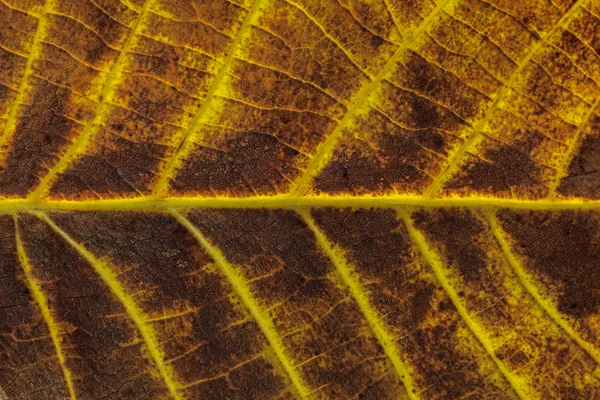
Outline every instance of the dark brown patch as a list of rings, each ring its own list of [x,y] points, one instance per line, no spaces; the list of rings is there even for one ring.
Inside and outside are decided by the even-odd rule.
[[[568,169],[568,174],[561,182],[558,188],[558,192],[566,196],[574,196],[595,199],[600,199],[600,135],[596,134],[585,137]]]
[[[401,160],[403,155],[415,155],[415,153],[399,151],[380,155],[364,142],[356,141],[349,145],[345,144],[335,151],[334,157],[314,180],[314,185],[318,191],[330,193],[352,193],[356,194],[371,193],[383,194],[392,191],[395,184],[400,185],[413,183],[424,179],[424,174],[413,166]],[[420,152],[415,143],[404,137],[395,136],[386,138],[392,145],[396,145],[401,149],[411,148]],[[381,160],[387,156],[387,163]]]
[[[442,106],[456,115],[463,121],[468,121],[478,113],[482,104],[490,101],[484,94],[469,86],[457,76],[434,64],[415,52],[410,51],[406,61],[400,65],[394,75],[389,79],[401,88],[423,96],[422,106],[428,102]],[[416,114],[421,112],[417,106]],[[417,115],[422,120],[422,116]]]
[[[425,169],[432,156],[427,148],[432,147],[443,151],[446,144],[445,140],[440,133],[433,130],[414,131],[386,132],[381,135],[376,146],[371,146],[368,142],[355,139],[348,139],[335,150],[333,158],[314,180],[315,187],[320,191],[331,193],[350,193],[361,194],[370,193],[383,194],[391,192],[395,189],[399,192],[406,191],[416,191],[430,181]]]
[[[345,132],[334,152],[333,158],[315,179],[316,190],[332,193],[376,194],[380,195],[392,193],[420,193],[430,184],[432,177],[438,175],[449,150],[460,140],[454,132],[458,132],[465,127],[465,122],[449,109],[410,91],[401,89],[388,82],[383,82],[382,97],[366,115],[356,119],[356,126]],[[413,82],[412,85],[427,87],[428,78],[424,75],[416,75],[415,79],[423,79],[423,83]]]
[[[286,145],[273,136],[257,132],[247,132],[224,143],[220,149],[212,147],[199,145],[184,163],[182,168],[178,173],[172,184],[173,191],[179,194],[211,194],[234,195],[271,194],[284,191],[290,181],[297,176],[299,171],[295,166],[306,159],[298,151]]]
[[[384,38],[383,38],[379,36],[372,36],[371,40],[371,44],[375,47],[377,47],[381,46],[384,42]]]
[[[590,212],[563,211],[558,213],[525,211],[521,212],[504,210],[499,215],[503,227],[516,242],[516,248],[520,254],[523,254],[526,267],[545,277],[544,285],[559,295],[558,310],[563,313],[578,319],[583,319],[598,312],[600,305],[600,270],[597,263],[600,258],[600,222],[595,214]]]
[[[62,371],[57,359],[47,326],[41,315],[40,310],[28,288],[23,268],[18,259],[16,251],[14,223],[9,215],[0,215],[0,396],[5,395],[7,399],[22,398],[41,400],[52,398],[67,398],[68,394]],[[39,391],[42,387],[47,389]]]
[[[166,147],[159,144],[145,143],[136,143],[123,137],[113,135],[111,148],[103,148],[101,152],[82,155],[72,163],[66,171],[58,176],[51,189],[52,197],[63,197],[72,199],[105,196],[131,197],[142,193],[147,195],[155,173],[151,167],[160,164],[160,157],[164,154]]]
[[[540,197],[548,190],[543,185],[542,177],[543,171],[542,167],[534,162],[528,152],[526,143],[517,142],[511,145],[500,144],[498,147],[486,148],[482,156],[484,159],[473,157],[458,174],[445,185],[445,189],[451,191],[455,190],[468,192],[473,191],[483,193],[509,196],[516,192],[535,192],[533,196]]]
[[[439,113],[438,113],[436,105],[430,101],[414,95],[411,105],[411,109],[410,118],[417,126],[422,127],[434,128],[438,126]]]
[[[117,59],[118,55],[118,51],[110,48],[107,44],[108,40],[103,37],[116,39],[125,33],[121,26],[114,23],[116,28],[114,34],[101,36],[76,21],[77,17],[73,17],[67,14],[63,15],[53,14],[49,14],[47,40],[51,43],[55,43],[67,51],[76,58],[97,67],[101,67],[107,64],[109,65]],[[89,3],[78,3],[81,4],[91,4]],[[117,44],[119,40],[114,40]]]
[[[31,101],[20,116],[12,142],[9,147],[4,165],[0,166],[0,185],[3,194],[24,196],[38,183],[40,178],[47,170],[47,166],[54,163],[58,159],[57,154],[68,142],[68,136],[73,124],[66,118],[61,116],[70,93],[68,89],[42,82],[34,93]]]
[[[94,271],[71,247],[38,218],[29,214],[23,214],[19,219],[24,244],[33,268],[33,273],[48,298],[48,305],[62,330],[63,349],[66,354],[66,364],[73,376],[73,384],[78,395],[84,398],[98,398],[111,395],[134,399],[167,397],[167,392],[162,382],[152,376],[159,376],[157,372],[152,373],[154,366],[145,358],[143,346],[139,333],[127,318],[125,310]]]

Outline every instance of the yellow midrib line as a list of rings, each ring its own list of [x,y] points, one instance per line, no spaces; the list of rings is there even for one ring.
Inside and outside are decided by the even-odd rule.
[[[235,293],[242,301],[247,310],[258,325],[301,398],[309,400],[311,391],[303,381],[300,375],[287,355],[284,346],[271,321],[260,308],[253,296],[247,284],[237,271],[230,265],[226,258],[218,248],[211,244],[209,240],[201,233],[199,229],[180,213],[176,209],[169,210],[176,220],[188,230],[196,239],[199,243],[213,259],[232,287]]]
[[[54,0],[46,0],[38,20],[38,24],[35,31],[26,65],[17,90],[17,95],[12,104],[3,130],[0,136],[0,147],[4,144],[16,129],[16,118],[20,105],[24,102],[26,89],[28,80],[33,71],[33,65],[40,57],[42,49],[42,40],[46,34],[46,28],[47,22],[45,17],[47,13],[52,7]],[[0,158],[3,156],[0,152]]]
[[[483,129],[488,123],[497,107],[512,87],[513,81],[518,77],[525,67],[547,40],[571,17],[573,13],[581,4],[582,0],[578,0],[559,20],[550,31],[535,44],[527,55],[513,72],[497,97],[486,111],[482,119],[476,125],[473,132],[459,149],[454,154],[438,176],[434,180],[427,190],[424,192],[424,196],[430,198],[434,197],[445,183],[454,175],[454,169],[460,165],[459,162],[469,148],[480,136]]]
[[[118,279],[116,274],[102,261],[98,259],[90,252],[81,245],[73,240],[70,236],[59,227],[45,214],[37,211],[36,215],[49,225],[58,234],[83,258],[89,263],[97,274],[124,308],[127,314],[136,327],[141,336],[143,341],[167,388],[172,397],[176,400],[183,400],[183,398],[177,391],[177,386],[172,376],[172,372],[167,366],[152,327],[145,322],[148,319],[138,307],[133,299],[128,295]]]
[[[301,192],[305,185],[309,184],[325,166],[332,155],[332,153],[345,128],[353,121],[355,114],[363,104],[378,87],[396,65],[397,61],[401,56],[409,47],[411,41],[423,31],[425,27],[442,8],[448,2],[453,0],[447,0],[439,2],[436,6],[414,31],[410,38],[406,38],[379,72],[373,80],[358,93],[357,97],[342,119],[323,143],[318,148],[317,153],[311,160],[303,175],[292,184],[290,188],[290,195],[294,196]]]
[[[546,300],[542,297],[517,258],[513,253],[502,228],[499,225],[496,214],[489,210],[483,210],[486,216],[491,230],[500,246],[504,255],[510,266],[517,276],[520,283],[540,307],[553,321],[558,326],[600,366],[600,356],[597,350],[592,345],[581,338],[569,325],[551,303]]]
[[[333,245],[327,238],[323,232],[319,229],[307,210],[296,210],[313,233],[322,251],[329,257],[342,281],[349,291],[354,300],[358,305],[361,312],[371,327],[372,331],[388,358],[391,362],[397,375],[400,379],[404,386],[409,398],[413,400],[419,399],[413,384],[410,368],[400,359],[399,355],[400,351],[395,344],[396,340],[387,330],[377,311],[373,308],[365,290],[357,278],[354,277],[350,266],[343,256],[334,252]]]
[[[450,284],[446,275],[443,264],[439,256],[429,246],[423,234],[414,227],[409,212],[401,208],[397,209],[398,214],[404,223],[412,240],[419,250],[433,271],[436,278],[452,302],[459,315],[499,370],[520,399],[527,399],[530,397],[522,391],[521,384],[516,380],[514,375],[509,372],[501,361],[497,357],[488,339],[475,322],[469,315],[458,294]]]
[[[24,199],[0,199],[0,213],[9,213],[21,211],[78,211],[101,210],[128,211],[144,211],[163,210],[173,208],[247,208],[290,209],[307,207],[370,208],[387,208],[405,206],[431,208],[454,207],[479,208],[490,207],[513,209],[544,210],[600,210],[600,200],[562,200],[558,201],[538,200],[520,200],[482,197],[446,198],[425,199],[418,196],[391,195],[387,196],[306,196],[291,197],[283,193],[283,195],[242,197],[178,197],[162,199],[143,197],[124,199],[78,200],[57,200],[35,201]]]
[[[562,179],[568,175],[567,169],[569,165],[568,165],[575,153],[580,137],[588,122],[596,110],[600,105],[600,95],[590,108],[584,117],[582,122],[578,127],[569,145],[567,150],[563,155],[558,164],[556,176],[551,182],[549,192],[547,198],[549,200],[556,198],[556,191]]]
[[[33,200],[38,200],[50,190],[58,174],[64,171],[77,156],[79,154],[84,151],[91,138],[97,134],[102,125],[102,119],[117,89],[113,84],[116,78],[121,75],[125,62],[124,60],[131,47],[136,43],[139,31],[142,27],[150,5],[155,0],[146,0],[140,13],[132,28],[130,33],[124,45],[104,82],[99,100],[94,110],[92,118],[85,126],[82,132],[59,160],[40,181],[37,187],[33,190],[29,196]]]
[[[56,322],[48,305],[48,301],[41,286],[32,273],[32,268],[21,239],[17,215],[13,213],[17,251],[19,260],[23,269],[27,285],[29,287],[31,295],[38,306],[43,319],[47,326],[51,340],[56,352],[58,361],[64,377],[70,399],[75,400],[76,396],[71,372],[66,365],[66,357],[62,348],[62,341],[60,337],[60,330]]]
[[[168,161],[158,180],[152,192],[153,196],[157,197],[167,191],[169,186],[169,180],[173,178],[177,164],[181,159],[186,158],[193,146],[193,141],[191,140],[196,134],[202,123],[202,119],[210,108],[212,101],[229,71],[233,60],[248,28],[255,22],[258,17],[260,10],[267,0],[255,0],[255,1],[243,22],[241,27],[232,43],[227,56],[199,109],[189,126],[183,134],[182,138],[178,145],[174,154]]]

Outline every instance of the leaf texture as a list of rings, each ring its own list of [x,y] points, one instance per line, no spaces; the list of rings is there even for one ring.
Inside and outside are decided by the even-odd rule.
[[[0,0],[0,399],[600,399],[600,2],[589,0]]]

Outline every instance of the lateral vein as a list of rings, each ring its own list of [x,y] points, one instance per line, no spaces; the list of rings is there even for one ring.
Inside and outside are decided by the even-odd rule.
[[[98,102],[91,118],[86,124],[82,132],[59,160],[40,181],[38,185],[31,193],[28,197],[34,200],[38,200],[47,194],[55,180],[58,174],[66,170],[73,160],[75,160],[79,154],[85,150],[91,138],[95,136],[101,128],[103,119],[108,108],[111,104],[117,88],[114,84],[121,78],[125,64],[125,58],[130,49],[137,43],[139,32],[144,25],[150,5],[155,0],[146,0],[140,13],[134,24],[126,41],[102,86],[99,102]]]
[[[311,160],[307,168],[302,175],[291,186],[289,192],[290,196],[295,196],[304,189],[328,163],[334,149],[342,135],[346,127],[352,122],[355,115],[359,110],[363,104],[375,91],[396,65],[399,59],[409,47],[414,38],[420,35],[427,25],[449,0],[438,2],[436,6],[414,31],[412,37],[405,39],[379,72],[371,82],[360,90],[355,100],[346,113],[325,141],[319,145],[317,153]]]
[[[301,217],[315,236],[318,244],[322,251],[329,257],[342,281],[349,291],[354,300],[358,305],[361,312],[369,324],[374,335],[384,350],[385,354],[391,362],[398,377],[402,381],[409,398],[413,400],[418,400],[419,398],[415,389],[411,374],[410,367],[405,364],[400,358],[400,350],[396,344],[396,340],[388,331],[378,312],[373,307],[367,293],[349,264],[345,258],[340,252],[336,252],[333,245],[315,223],[308,210],[304,209],[297,209],[296,211]]]
[[[219,249],[215,246],[201,233],[199,229],[188,220],[185,216],[175,209],[168,210],[180,224],[186,228],[213,259],[220,270],[232,287],[235,293],[241,300],[247,310],[259,326],[261,330],[295,388],[301,398],[309,400],[311,391],[306,385],[290,359],[286,354],[286,351],[281,339],[275,329],[271,320],[265,315],[260,306],[254,298],[248,285],[243,278],[233,267]]]
[[[176,400],[183,400],[183,398],[177,391],[177,386],[173,378],[171,369],[167,365],[165,361],[153,328],[146,322],[148,318],[144,314],[139,308],[132,297],[126,293],[125,289],[118,280],[117,276],[105,262],[97,258],[89,251],[74,240],[48,217],[45,213],[37,212],[36,215],[45,222],[58,234],[83,258],[88,262],[97,274],[124,308],[127,314],[136,327],[151,356],[152,360],[156,366],[171,396]]]
[[[525,270],[518,259],[514,254],[503,230],[498,222],[496,214],[490,210],[484,210],[484,213],[490,226],[490,228],[501,248],[505,258],[517,277],[519,282],[522,286],[544,312],[551,318],[554,323],[566,333],[568,337],[572,340],[582,349],[600,366],[600,356],[597,349],[579,336],[563,318],[557,309],[548,301],[543,298],[533,283],[531,278]]]
[[[244,38],[246,32],[258,17],[261,9],[267,0],[255,0],[253,5],[242,24],[230,48],[227,56],[215,78],[201,106],[189,126],[185,131],[173,155],[167,162],[156,183],[152,193],[153,197],[160,197],[170,186],[169,180],[173,178],[180,161],[188,156],[193,147],[193,139],[197,134],[199,129],[202,125],[203,119],[211,106],[212,100],[215,96],[229,72],[234,58]]]
[[[403,221],[413,242],[417,247],[433,271],[436,278],[453,304],[459,315],[480,344],[517,395],[521,399],[528,399],[529,397],[523,390],[518,379],[506,369],[505,365],[498,359],[488,339],[474,320],[470,317],[466,308],[462,303],[458,294],[454,288],[450,284],[442,262],[439,256],[428,244],[426,239],[422,233],[416,229],[412,222],[410,213],[402,208],[398,208],[397,211],[399,216]]]
[[[32,297],[36,303],[47,326],[51,340],[56,352],[58,361],[60,365],[65,381],[66,386],[71,400],[77,399],[73,383],[72,374],[66,364],[66,357],[62,347],[62,341],[60,335],[60,329],[49,307],[47,298],[40,284],[33,274],[31,264],[24,248],[19,229],[18,218],[16,214],[13,214],[17,251],[19,260],[23,269],[27,285],[29,287]]]

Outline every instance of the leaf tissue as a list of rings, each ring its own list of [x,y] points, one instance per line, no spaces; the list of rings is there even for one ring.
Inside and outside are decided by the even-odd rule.
[[[0,399],[56,400],[119,399],[411,399],[600,399],[600,0],[0,0]]]

